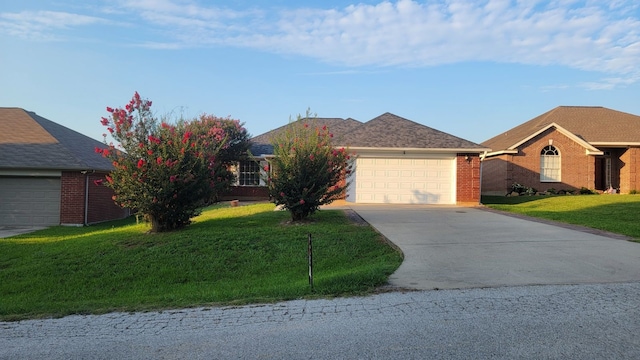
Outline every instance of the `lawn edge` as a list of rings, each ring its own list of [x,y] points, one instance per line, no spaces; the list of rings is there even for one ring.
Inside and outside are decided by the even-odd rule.
[[[600,236],[612,238],[618,240],[624,240],[634,242],[640,242],[640,240],[630,236],[598,229],[586,226],[573,224],[557,221],[536,217],[508,211],[495,209],[483,204],[476,207],[477,209],[516,218],[564,228]]]

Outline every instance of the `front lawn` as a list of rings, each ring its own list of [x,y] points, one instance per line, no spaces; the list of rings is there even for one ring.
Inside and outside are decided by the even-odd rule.
[[[640,195],[560,195],[556,196],[521,196],[515,197],[493,196],[482,196],[482,203],[486,206],[494,209],[506,211],[572,224],[580,225],[625,235],[635,238],[640,240],[640,223],[638,215],[640,211]]]
[[[136,224],[133,219],[80,228],[55,227],[33,233],[0,240],[0,320],[118,311],[132,311],[225,304],[242,304],[254,302],[268,302],[314,296],[330,296],[364,294],[385,283],[387,278],[401,263],[402,255],[390,247],[371,227],[351,224],[340,210],[327,210],[317,213],[308,224],[285,224],[290,215],[286,212],[273,212],[273,204],[256,204],[232,208],[219,206],[205,210],[186,230],[171,233],[147,234],[148,224]],[[315,292],[308,285],[307,233],[313,236]]]

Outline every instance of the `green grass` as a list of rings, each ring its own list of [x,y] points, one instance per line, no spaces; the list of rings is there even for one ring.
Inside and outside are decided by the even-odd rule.
[[[517,197],[487,196],[482,196],[482,203],[488,207],[495,209],[572,224],[585,226],[629,236],[640,240],[640,222],[638,216],[640,212],[640,196],[636,195],[560,195],[558,196],[521,196]]]
[[[138,224],[132,219],[81,228],[67,227],[54,227],[37,232],[0,240],[0,320],[7,320],[117,311],[136,311],[156,309],[275,301],[307,297],[364,294],[385,283],[387,278],[401,263],[402,255],[391,247],[371,227],[351,224],[340,210],[317,212],[309,223],[288,225],[288,212],[274,212],[272,203],[230,208],[215,207],[207,209],[184,231],[147,235],[148,225]],[[311,291],[308,282],[307,233],[312,233],[314,252],[314,275],[315,291]]]

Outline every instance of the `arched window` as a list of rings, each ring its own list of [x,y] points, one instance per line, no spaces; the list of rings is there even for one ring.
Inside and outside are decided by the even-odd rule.
[[[541,150],[540,161],[540,182],[561,182],[561,158],[557,148],[552,145],[548,145]]]

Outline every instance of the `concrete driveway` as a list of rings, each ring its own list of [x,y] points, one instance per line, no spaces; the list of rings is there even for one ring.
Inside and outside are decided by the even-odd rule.
[[[505,215],[478,208],[443,206],[385,205],[348,205],[365,220],[404,251],[405,261],[390,278],[390,286],[417,289],[447,289],[525,285],[602,283],[640,281],[640,243],[629,242],[622,237],[614,238]]]

